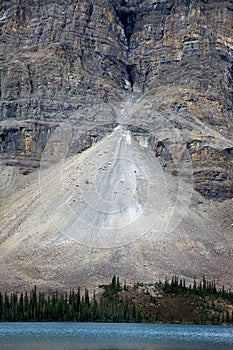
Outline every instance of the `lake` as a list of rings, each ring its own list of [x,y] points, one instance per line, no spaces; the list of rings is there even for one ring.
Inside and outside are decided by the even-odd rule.
[[[130,349],[141,349],[145,350],[149,349],[164,350],[194,350],[233,349],[233,327],[222,326],[188,325],[152,324],[129,324],[99,323],[0,323],[0,350],[7,350],[79,350],[90,349],[99,350]]]

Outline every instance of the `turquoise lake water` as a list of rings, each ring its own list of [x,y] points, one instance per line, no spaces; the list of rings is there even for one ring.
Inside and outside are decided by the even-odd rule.
[[[92,349],[96,350],[133,349],[177,350],[185,349],[188,350],[233,349],[233,327],[221,326],[178,325],[154,324],[124,324],[102,323],[0,323],[0,350],[56,350],[77,350]]]

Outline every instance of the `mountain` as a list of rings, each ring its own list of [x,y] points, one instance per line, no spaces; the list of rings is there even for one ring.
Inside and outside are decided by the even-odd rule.
[[[2,289],[29,288],[34,284],[46,289],[58,287],[62,289],[84,284],[89,287],[106,282],[114,273],[129,281],[151,281],[176,274],[191,280],[204,274],[210,279],[215,277],[220,284],[232,288],[232,277],[233,147],[232,135],[233,79],[232,38],[233,1],[195,1],[69,0],[50,1],[40,0],[13,0],[0,2],[0,78],[1,206],[0,285]]]

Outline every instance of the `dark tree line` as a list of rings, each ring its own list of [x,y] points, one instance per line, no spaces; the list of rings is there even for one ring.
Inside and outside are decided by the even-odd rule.
[[[36,285],[31,292],[4,294],[0,293],[0,321],[5,322],[15,322],[20,321],[24,322],[41,321],[70,321],[85,322],[89,321],[120,322],[137,322],[135,306],[130,299],[120,303],[117,294],[121,289],[119,279],[114,276],[111,284],[102,286],[104,293],[98,302],[95,293],[91,299],[89,296],[89,292],[86,288],[82,295],[79,287],[77,293],[72,290],[68,293],[60,294],[57,291],[47,296],[42,292],[37,292]]]
[[[215,280],[211,281],[206,280],[205,276],[198,282],[194,278],[193,284],[189,284],[189,286],[186,286],[186,284],[185,279],[180,279],[176,276],[174,276],[170,282],[166,279],[164,283],[160,281],[159,284],[161,285],[164,292],[173,293],[175,293],[173,294],[185,292],[185,293],[189,292],[203,297],[206,296],[210,296],[221,297],[233,303],[233,293],[230,291],[225,290],[225,289],[224,285],[221,289],[217,289]]]
[[[141,306],[134,302],[134,298],[128,292],[128,288],[125,283],[122,287],[119,281],[119,277],[113,276],[111,284],[98,286],[103,289],[103,293],[97,297],[94,292],[93,298],[89,298],[89,292],[86,288],[82,294],[79,287],[76,293],[73,289],[68,293],[59,293],[56,291],[49,295],[45,295],[44,292],[38,291],[36,285],[30,293],[25,292],[17,293],[0,293],[0,322],[12,322],[53,321],[100,322],[153,322],[154,320],[146,316],[144,311]],[[203,276],[203,280],[197,283],[195,279],[192,285],[186,286],[185,280],[173,277],[171,281],[166,280],[162,282],[155,283],[153,286],[164,293],[172,295],[182,295],[196,296],[204,298],[207,296],[221,297],[229,301],[233,306],[233,293],[225,290],[224,287],[220,290],[216,289],[215,281],[209,282]],[[226,310],[223,317],[217,313],[216,318],[211,321],[214,323],[229,322],[233,322],[233,315]],[[133,290],[143,286],[143,283],[135,283]],[[151,296],[150,302],[155,302]]]
[[[164,283],[160,282],[156,285],[162,289],[166,293],[173,295],[178,295],[183,296],[190,301],[192,301],[194,305],[202,305],[198,308],[198,312],[201,319],[201,323],[221,324],[224,323],[233,323],[233,312],[231,311],[233,304],[233,294],[231,291],[225,290],[224,286],[219,289],[216,286],[216,280],[210,281],[206,280],[205,276],[198,282],[195,278],[192,284],[186,285],[185,279],[180,279],[175,275],[170,282],[166,279]],[[226,306],[219,306],[219,300],[223,300],[222,304]],[[209,305],[208,300],[211,300],[211,306]],[[230,307],[227,306],[227,303],[230,303]]]

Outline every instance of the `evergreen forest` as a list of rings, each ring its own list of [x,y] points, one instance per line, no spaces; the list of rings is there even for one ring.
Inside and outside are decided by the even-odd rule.
[[[214,281],[209,282],[204,278],[198,282],[194,279],[193,283],[187,286],[185,280],[175,276],[170,280],[160,281],[155,283],[147,284],[136,282],[133,286],[129,286],[125,283],[121,284],[118,276],[113,276],[111,283],[99,286],[96,291],[92,292],[91,297],[88,289],[82,290],[77,287],[77,291],[71,290],[67,293],[59,293],[57,290],[50,294],[46,294],[42,291],[38,291],[36,285],[30,292],[6,293],[0,293],[0,322],[7,322],[116,322],[183,323],[210,324],[233,324],[233,293],[222,288],[217,289]]]

